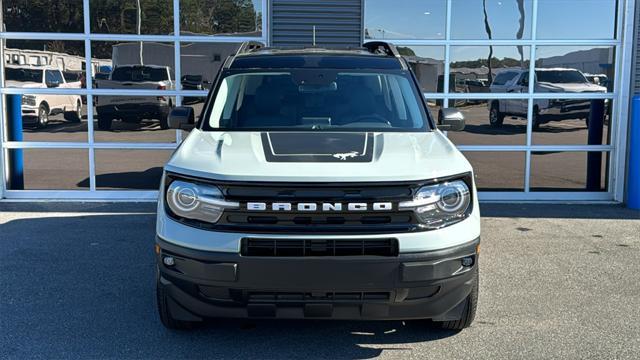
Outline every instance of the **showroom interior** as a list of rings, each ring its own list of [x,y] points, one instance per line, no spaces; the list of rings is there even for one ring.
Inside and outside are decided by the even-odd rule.
[[[466,130],[447,134],[474,166],[481,201],[581,201],[624,202],[631,98],[640,88],[638,73],[638,4],[633,0],[310,0],[2,0],[0,105],[2,181],[0,199],[155,200],[163,165],[189,132],[164,128],[161,115],[140,110],[159,107],[191,106],[198,113],[223,61],[245,41],[259,41],[274,47],[295,47],[316,46],[334,48],[357,48],[363,41],[382,40],[394,43],[400,53],[409,59],[433,114],[443,107],[456,107],[466,115]],[[151,70],[127,74],[135,81],[117,80],[113,69],[124,65]],[[116,102],[128,112],[107,114],[106,105]],[[157,82],[157,86],[136,86],[136,75]]]

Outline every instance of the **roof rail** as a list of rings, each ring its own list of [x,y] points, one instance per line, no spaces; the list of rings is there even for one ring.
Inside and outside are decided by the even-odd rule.
[[[235,55],[237,55],[250,52],[264,47],[266,46],[261,42],[257,41],[244,41],[240,46],[237,51]]]
[[[401,57],[400,53],[399,53],[394,45],[387,42],[381,41],[370,41],[372,42],[367,42],[363,44],[364,49],[365,48],[370,52],[376,54],[384,54],[388,56]]]

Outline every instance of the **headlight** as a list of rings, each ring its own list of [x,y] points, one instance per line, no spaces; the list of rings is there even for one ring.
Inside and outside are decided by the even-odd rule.
[[[419,189],[412,200],[399,203],[399,210],[413,210],[417,216],[418,220],[428,228],[435,229],[454,224],[464,219],[469,215],[471,202],[471,195],[469,187],[463,180],[455,180],[426,186]]]
[[[36,96],[32,95],[23,95],[22,98],[22,104],[24,105],[31,106],[35,106],[36,104]]]
[[[166,195],[166,202],[169,208],[176,216],[211,223],[216,223],[220,218],[225,209],[234,208],[239,208],[239,203],[225,200],[221,191],[216,186],[199,184],[176,180],[169,185]]]

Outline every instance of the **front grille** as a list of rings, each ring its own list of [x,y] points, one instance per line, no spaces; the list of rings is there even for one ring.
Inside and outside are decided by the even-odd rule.
[[[335,256],[398,256],[398,243],[397,239],[266,239],[246,238],[242,240],[241,255],[246,256],[281,257]]]
[[[219,185],[227,199],[241,202],[240,209],[226,210],[218,224],[223,228],[255,233],[276,232],[301,233],[315,232],[330,233],[388,233],[412,231],[418,227],[418,222],[413,211],[399,211],[396,206],[400,201],[412,199],[417,184],[395,183],[378,185],[365,183],[361,185],[347,184],[279,184],[225,184]],[[326,203],[342,203],[345,207],[340,211],[303,211],[296,210],[296,204],[309,202],[317,204]],[[280,202],[290,203],[294,206],[292,211],[272,211],[271,204]],[[388,211],[373,211],[370,206],[377,202],[389,202],[394,207]],[[370,207],[365,211],[348,211],[345,206],[349,203],[366,203]],[[250,202],[261,202],[267,204],[267,211],[249,211],[246,205]]]
[[[245,298],[248,303],[277,303],[281,304],[292,303],[321,303],[325,302],[332,303],[351,303],[374,302],[388,302],[391,297],[391,292],[321,292],[317,293],[309,292],[264,292],[248,291]]]

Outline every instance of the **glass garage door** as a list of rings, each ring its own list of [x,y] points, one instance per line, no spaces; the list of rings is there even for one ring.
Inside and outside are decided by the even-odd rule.
[[[632,19],[633,2],[610,0],[421,0],[393,2],[381,0],[365,0],[364,38],[391,41],[410,62],[419,79],[434,115],[443,107],[456,107],[466,115],[467,126],[463,132],[450,132],[448,136],[465,154],[474,167],[482,200],[621,200],[623,183],[624,151],[618,144],[625,144],[630,64],[630,51],[623,46],[633,41],[625,15]]]

